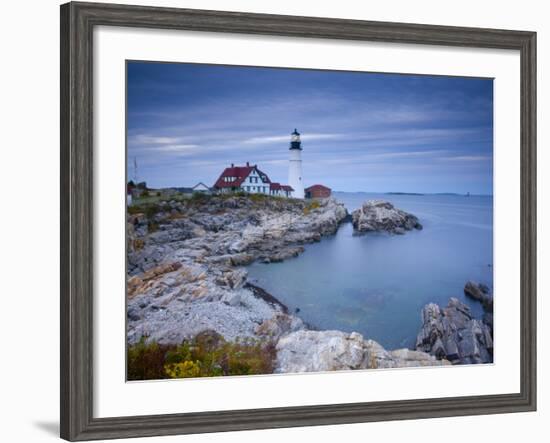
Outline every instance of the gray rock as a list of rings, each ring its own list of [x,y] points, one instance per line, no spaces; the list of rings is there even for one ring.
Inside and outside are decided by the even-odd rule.
[[[347,334],[340,331],[308,331],[304,330],[292,333],[280,339],[276,347],[277,355],[275,372],[285,373],[327,371],[346,369],[359,369],[363,363],[365,354],[363,337],[358,334]]]
[[[242,287],[246,281],[247,273],[246,269],[242,268],[232,270],[228,270],[224,272],[218,277],[217,277],[215,282],[223,286],[227,286],[234,289]]]
[[[456,298],[451,298],[446,308],[442,309],[437,305],[432,303],[425,305],[422,311],[422,326],[417,336],[416,349],[430,354],[439,359],[444,358],[455,364],[489,363],[493,361],[492,351],[493,353],[492,329],[485,323],[472,317],[470,309]]]
[[[276,346],[277,355],[275,367],[275,372],[283,373],[296,372],[308,372],[359,369],[368,369],[402,367],[428,366],[449,365],[448,361],[438,359],[424,352],[402,349],[391,351],[386,350],[374,340],[365,340],[362,335],[354,332],[349,334],[339,331],[316,331],[300,330],[284,336],[279,340]]]
[[[491,313],[485,312],[482,319],[484,324],[485,324],[490,327],[491,333],[493,330],[493,313]]]
[[[285,334],[299,330],[305,329],[305,323],[299,318],[282,312],[276,314],[271,318],[263,321],[256,329],[256,334],[260,337],[264,337],[275,341]]]
[[[352,222],[356,232],[362,233],[369,232],[387,232],[395,234],[402,234],[413,229],[422,229],[422,226],[416,216],[396,208],[389,202],[381,200],[371,200],[364,203],[361,208],[352,212]]]
[[[485,311],[489,312],[493,312],[493,296],[490,292],[488,286],[470,281],[468,281],[464,288],[464,293],[471,298],[475,299],[481,303]]]
[[[141,316],[139,312],[136,308],[133,307],[127,310],[127,316],[129,320],[135,321],[139,321],[141,318]]]

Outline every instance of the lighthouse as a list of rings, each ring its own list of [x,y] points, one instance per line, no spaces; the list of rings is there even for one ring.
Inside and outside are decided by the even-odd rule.
[[[295,128],[291,135],[291,139],[289,151],[290,151],[289,168],[289,174],[288,183],[294,189],[292,196],[295,198],[304,199],[304,187],[302,177],[302,164],[301,155],[302,149],[301,144],[300,135]]]

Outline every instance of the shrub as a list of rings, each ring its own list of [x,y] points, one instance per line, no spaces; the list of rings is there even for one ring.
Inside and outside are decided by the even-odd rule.
[[[305,215],[307,215],[313,210],[317,209],[322,206],[318,200],[312,200],[305,208],[304,206],[303,213]]]
[[[164,366],[166,374],[169,378],[180,378],[199,377],[200,373],[200,364],[197,360],[196,362],[186,360],[186,361],[179,363],[167,364]]]
[[[310,210],[312,210],[320,208],[321,205],[319,201],[317,200],[312,200],[314,201],[310,202],[308,206],[309,206]]]
[[[139,342],[132,346],[129,346],[127,352],[127,376],[128,380],[137,380],[160,379],[165,378],[164,358],[169,347],[160,345],[154,342],[147,343],[143,337]]]
[[[250,199],[255,202],[265,201],[268,197],[267,195],[263,194],[250,194]]]
[[[153,203],[145,203],[133,205],[128,207],[128,213],[132,215],[139,214],[145,214],[148,219],[152,218],[156,214],[163,211],[163,208],[159,204]]]
[[[205,331],[193,339],[184,341],[181,345],[162,346],[154,343],[146,344],[144,340],[128,348],[128,379],[132,380],[143,379],[204,377],[217,376],[265,374],[273,372],[273,363],[275,356],[275,346],[270,342],[262,342],[250,339],[236,342],[227,342],[218,334],[212,331]],[[151,368],[145,367],[150,364]]]
[[[202,202],[207,200],[211,197],[208,194],[200,192],[194,192],[191,197],[191,201]]]

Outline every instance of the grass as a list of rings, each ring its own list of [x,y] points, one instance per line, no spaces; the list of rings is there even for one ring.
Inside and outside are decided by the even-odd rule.
[[[275,349],[273,344],[250,339],[233,342],[227,342],[218,334],[212,331],[205,331],[193,339],[185,341],[179,345],[161,345],[154,342],[147,343],[144,339],[134,345],[128,347],[128,380],[139,380],[202,377],[265,374],[273,372],[273,363],[275,356]]]
[[[301,201],[296,201],[280,196],[274,196],[263,194],[254,194],[242,192],[234,192],[230,193],[211,194],[199,193],[194,193],[190,195],[178,194],[171,197],[163,197],[155,196],[143,197],[134,199],[134,203],[127,207],[128,214],[133,215],[140,214],[144,214],[149,221],[158,213],[168,211],[161,203],[171,201],[177,201],[182,202],[186,207],[201,206],[212,200],[225,200],[235,198],[247,198],[252,202],[261,206],[272,202],[285,202],[287,203],[301,205]],[[318,202],[312,201],[304,210],[304,214],[308,214],[312,209],[316,209],[320,206]],[[175,219],[184,217],[184,215],[175,214],[169,214],[166,218]],[[154,232],[158,226],[152,226],[149,232]]]

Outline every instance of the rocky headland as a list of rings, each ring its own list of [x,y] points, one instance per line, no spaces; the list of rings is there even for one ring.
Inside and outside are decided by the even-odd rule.
[[[304,244],[318,241],[324,236],[334,234],[347,215],[347,210],[333,199],[311,202],[289,199],[247,196],[201,196],[185,201],[173,201],[133,208],[128,217],[128,274],[127,289],[128,343],[134,344],[144,337],[162,344],[179,343],[206,330],[214,331],[229,341],[246,338],[266,338],[273,340],[286,333],[305,328],[301,319],[288,313],[286,307],[261,289],[248,283],[246,266],[256,260],[268,263],[280,261],[301,254]]]
[[[352,212],[352,221],[354,228],[357,233],[375,232],[386,232],[394,234],[401,234],[414,229],[421,230],[422,226],[416,216],[394,207],[392,203],[382,200],[371,200],[364,203],[362,207]]]
[[[340,224],[350,220],[345,206],[332,199],[308,201],[257,196],[220,196],[198,196],[187,200],[163,202],[131,207],[127,220],[128,241],[127,280],[127,341],[131,345],[144,341],[165,346],[177,345],[204,335],[221,337],[224,341],[236,343],[248,340],[264,344],[274,352],[272,371],[281,373],[418,366],[447,365],[454,363],[487,362],[492,356],[492,332],[487,323],[473,319],[467,307],[454,298],[445,309],[431,303],[422,310],[422,329],[418,336],[416,349],[385,350],[380,344],[357,333],[314,330],[269,293],[247,281],[246,266],[255,261],[269,263],[285,260],[303,253],[305,244],[316,242],[336,232]],[[417,218],[398,209],[386,202],[366,202],[352,217],[356,231],[384,231],[395,233],[422,228]],[[473,297],[481,297],[472,287],[467,286]],[[482,293],[488,296],[483,287],[475,286]]]

